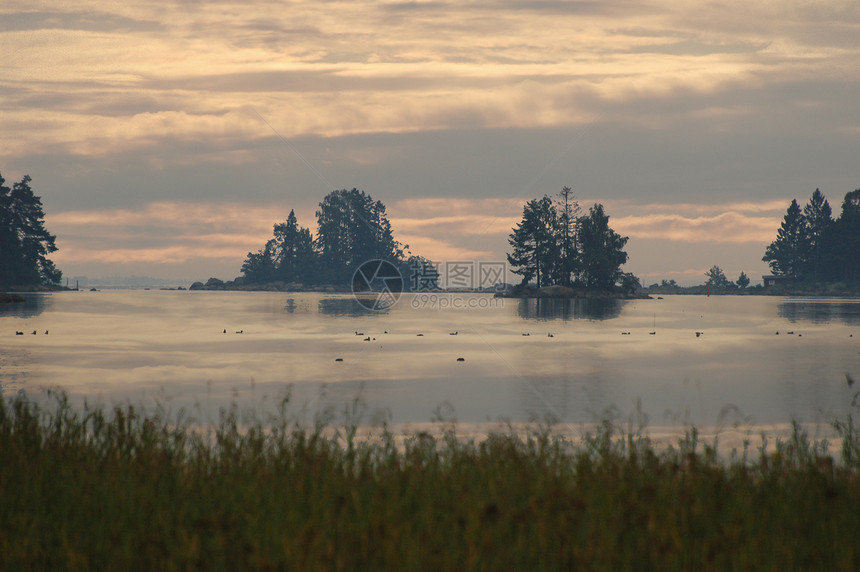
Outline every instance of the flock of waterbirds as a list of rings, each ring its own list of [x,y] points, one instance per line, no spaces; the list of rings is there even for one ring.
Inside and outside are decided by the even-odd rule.
[[[364,342],[376,341],[376,338],[356,330],[354,332],[355,336],[361,337]],[[787,335],[796,335],[802,338],[802,333],[796,333],[792,330],[784,332]],[[698,338],[704,335],[704,331],[695,331],[695,336]],[[23,331],[15,330],[15,336],[21,336],[25,335]],[[621,331],[621,335],[633,335],[630,330]],[[447,335],[454,336],[459,335],[459,330],[450,332]],[[520,335],[524,337],[530,337],[532,332],[524,332]],[[556,337],[552,332],[548,332],[545,337],[552,338]],[[457,357],[456,362],[465,362],[465,357]],[[244,334],[244,329],[235,330],[235,334]],[[334,359],[337,362],[344,362],[343,358],[339,357]],[[424,337],[424,333],[418,332],[415,337]],[[37,335],[39,331],[33,330],[30,335]],[[656,330],[649,332],[649,335],[656,335]],[[45,330],[43,335],[48,335],[50,330]],[[776,331],[774,335],[780,335],[781,331]],[[227,330],[225,327],[222,334],[227,334]],[[388,334],[388,330],[384,330],[382,334]],[[853,338],[853,334],[849,334],[849,338]]]
[[[792,330],[784,332],[787,335],[797,335],[798,337],[802,337],[802,333],[796,333]],[[695,331],[694,333],[697,338],[704,335],[704,331]],[[362,339],[367,342],[376,340],[376,338],[368,336]],[[26,335],[23,331],[16,330],[14,335],[21,336]],[[631,331],[622,331],[620,335],[633,335]],[[354,331],[356,336],[366,336],[363,332]],[[458,335],[460,331],[455,331],[453,332],[449,332],[449,335],[454,336]],[[234,334],[243,334],[245,330],[236,330]],[[554,334],[550,332],[545,336],[549,338],[554,338]],[[529,331],[521,334],[524,337],[532,335]],[[33,330],[30,335],[38,335],[38,330]],[[657,331],[650,331],[648,335],[656,335]],[[417,333],[416,337],[423,337],[424,333]],[[45,330],[43,335],[48,335],[50,330]],[[781,331],[776,331],[774,335],[780,335]],[[227,329],[223,329],[223,333],[227,335]],[[849,334],[849,338],[853,338],[853,334]],[[382,333],[388,334],[387,330]],[[340,358],[336,361],[342,361]]]
[[[787,335],[797,335],[798,337],[802,337],[802,333],[796,333],[792,330],[784,332]],[[363,338],[363,341],[367,342],[376,340],[376,338],[368,336]],[[695,336],[698,338],[704,335],[704,331],[695,331]],[[22,336],[26,334],[22,331],[15,330],[15,335]],[[622,331],[620,335],[632,335],[632,331]],[[366,336],[363,332],[354,331],[356,336]],[[458,335],[460,331],[456,331],[452,332],[449,332],[449,335],[454,336]],[[243,334],[245,330],[236,330],[234,334]],[[549,338],[554,338],[554,334],[550,332],[545,336]],[[532,335],[529,331],[521,334],[524,337]],[[30,335],[38,335],[38,330],[33,330]],[[657,331],[650,331],[648,335],[656,335]],[[423,337],[424,333],[417,333],[416,337]],[[48,335],[50,330],[45,330],[43,335]],[[776,331],[774,335],[780,335],[781,331]],[[227,329],[223,329],[223,333],[227,335]],[[849,334],[849,337],[853,338],[853,334]],[[387,330],[382,333],[388,334]],[[343,361],[340,358],[336,361]]]

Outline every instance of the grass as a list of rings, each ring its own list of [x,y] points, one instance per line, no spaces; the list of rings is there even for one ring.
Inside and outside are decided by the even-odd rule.
[[[241,422],[236,407],[222,411],[220,422],[211,431],[127,406],[109,410],[72,407],[61,393],[46,407],[19,396],[0,403],[0,569],[7,570],[474,570],[686,570],[690,569],[853,570],[860,568],[860,440],[852,417],[834,425],[843,437],[841,454],[833,458],[821,445],[811,443],[798,425],[791,438],[728,458],[719,458],[715,445],[702,445],[694,428],[670,448],[657,450],[642,433],[623,434],[607,421],[576,446],[541,426],[528,436],[493,434],[481,442],[460,440],[452,430],[439,437],[416,433],[402,442],[384,429],[376,438],[357,439],[355,423],[335,430],[323,419],[305,429],[289,419],[286,399],[277,415],[265,421]]]

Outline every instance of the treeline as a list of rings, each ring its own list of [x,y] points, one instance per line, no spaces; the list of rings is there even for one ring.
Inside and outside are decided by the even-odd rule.
[[[609,218],[601,204],[595,204],[584,215],[569,186],[564,188],[555,200],[547,196],[527,202],[523,209],[523,217],[508,237],[512,252],[506,256],[513,272],[523,277],[518,289],[522,290],[533,282],[538,289],[548,286],[559,286],[592,290],[612,290],[619,286],[624,292],[632,292],[639,286],[638,279],[630,273],[623,273],[620,268],[627,261],[628,255],[623,249],[628,240],[609,228]]]
[[[55,237],[46,230],[44,224],[44,214],[40,197],[36,196],[30,187],[31,177],[26,174],[20,182],[14,183],[11,188],[5,185],[5,180],[0,174],[0,289],[13,290],[27,290],[59,284],[62,274],[46,256],[56,250]]]
[[[820,190],[816,188],[807,204],[801,209],[796,199],[792,201],[778,231],[776,240],[767,247],[763,260],[768,262],[774,274],[790,278],[799,283],[844,283],[854,285],[860,284],[860,189],[847,193],[844,198],[839,219],[834,219],[830,205]]]
[[[375,259],[399,262],[404,260],[404,246],[394,239],[384,204],[375,200],[363,191],[354,188],[333,191],[324,198],[316,212],[317,230],[315,239],[308,228],[300,226],[292,209],[285,222],[273,225],[274,236],[257,253],[249,252],[241,270],[240,283],[255,285],[278,283],[311,286],[325,284],[349,284],[356,269],[364,262]]]

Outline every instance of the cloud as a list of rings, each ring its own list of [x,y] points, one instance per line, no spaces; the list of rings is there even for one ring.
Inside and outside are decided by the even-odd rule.
[[[297,0],[284,9],[268,2],[182,2],[175,0],[120,3],[84,0],[70,4],[9,0],[0,5],[0,53],[6,55],[0,86],[0,144],[4,152],[4,174],[30,172],[42,187],[49,213],[59,204],[67,217],[91,217],[89,223],[50,217],[61,240],[60,257],[114,260],[134,258],[181,260],[199,256],[222,260],[227,250],[197,249],[194,237],[206,237],[236,252],[236,268],[248,250],[259,249],[277,218],[264,209],[285,203],[305,209],[298,220],[312,225],[314,203],[333,188],[358,186],[386,202],[398,233],[436,256],[500,256],[525,199],[568,184],[606,204],[614,225],[638,244],[716,245],[749,258],[774,231],[786,205],[767,205],[784,194],[822,189],[843,192],[856,188],[857,131],[860,121],[855,103],[860,81],[860,5],[850,0],[765,3],[648,1],[500,1],[339,3]],[[222,206],[230,203],[236,213],[250,208],[245,226]],[[211,204],[210,212],[193,210],[199,203]]]
[[[670,213],[639,216],[613,217],[612,222],[613,228],[621,234],[636,238],[666,238],[674,241],[691,242],[717,242],[740,243],[756,242],[765,243],[770,242],[775,236],[775,229],[779,227],[780,217],[753,217],[737,212],[725,212],[714,216],[688,217],[678,214]]]
[[[251,207],[234,203],[210,204],[194,204],[178,202],[156,202],[139,209],[114,209],[65,211],[46,216],[46,227],[58,236],[59,251],[51,257],[60,265],[78,265],[86,263],[129,265],[148,263],[172,265],[203,261],[231,262],[238,271],[247,252],[259,250],[272,235],[272,225],[280,221],[273,218],[273,214],[282,209],[275,207]]]
[[[768,7],[734,2],[706,5],[659,1],[646,5],[618,0],[614,2],[492,2],[373,4],[294,2],[289,10],[273,11],[268,3],[201,3],[141,2],[132,6],[84,1],[67,10],[33,11],[31,5],[10,1],[0,11],[0,46],[9,56],[0,85],[4,112],[0,125],[9,157],[55,150],[80,155],[113,153],[157,146],[167,140],[247,142],[271,136],[251,115],[258,110],[285,137],[388,133],[461,128],[535,128],[579,125],[618,118],[662,129],[679,110],[671,102],[683,100],[691,117],[747,116],[764,110],[760,103],[728,106],[695,99],[786,82],[831,80],[850,84],[858,82],[857,8],[848,2],[813,9],[803,2]],[[626,106],[653,100],[668,102],[667,106]]]

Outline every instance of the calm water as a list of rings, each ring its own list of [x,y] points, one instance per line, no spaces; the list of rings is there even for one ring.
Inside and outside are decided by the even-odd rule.
[[[263,408],[291,389],[294,403],[314,412],[328,406],[340,410],[358,396],[367,406],[367,422],[387,417],[393,423],[427,422],[439,414],[463,422],[508,420],[518,422],[553,415],[566,423],[591,423],[608,415],[623,420],[640,406],[652,426],[770,424],[795,420],[824,423],[846,412],[854,392],[844,381],[847,372],[860,382],[860,301],[755,297],[666,296],[663,300],[609,301],[570,301],[498,300],[471,294],[439,299],[405,296],[386,314],[367,313],[349,295],[167,291],[105,291],[30,295],[27,304],[0,308],[0,382],[4,396],[61,386],[74,399],[110,405],[159,403],[175,411],[184,406],[204,419],[217,420],[219,408],[234,400],[246,408]]]

